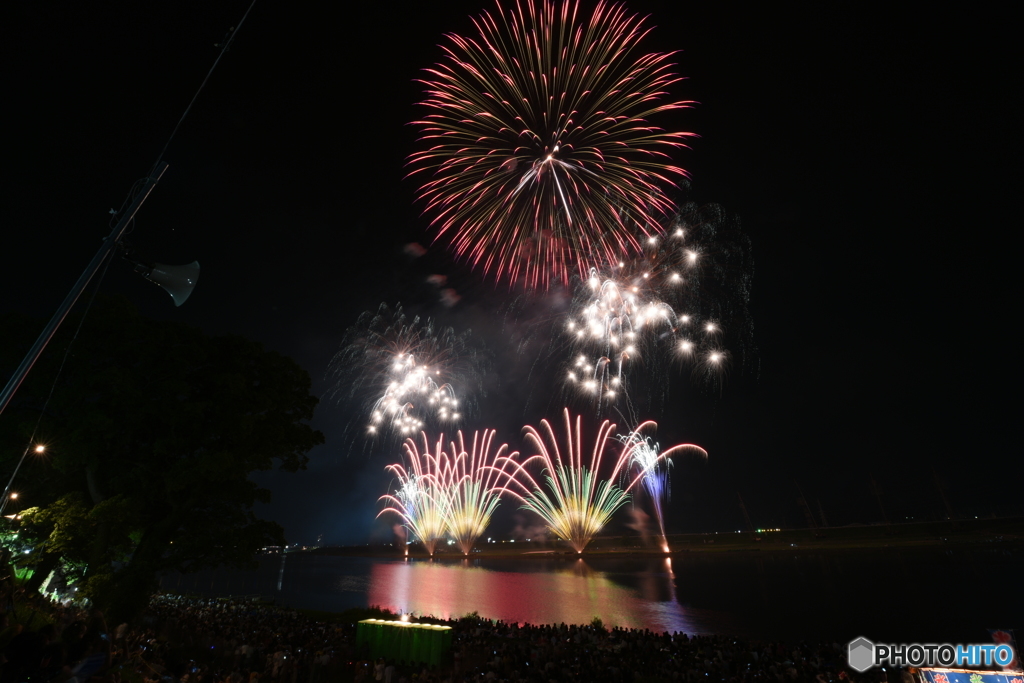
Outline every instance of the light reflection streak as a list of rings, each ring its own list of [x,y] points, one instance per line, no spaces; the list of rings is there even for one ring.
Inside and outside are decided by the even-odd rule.
[[[607,573],[595,570],[582,559],[530,572],[502,572],[469,566],[468,560],[457,564],[446,564],[434,561],[378,563],[372,567],[367,595],[368,604],[393,610],[446,618],[457,618],[475,611],[482,617],[510,622],[540,624],[564,623],[587,624],[597,615],[607,627],[648,628],[655,631],[707,632],[677,601],[670,558],[666,558],[648,572],[637,590],[613,582]]]
[[[286,553],[282,552],[280,565],[277,579],[276,588],[278,591],[282,591],[285,569],[285,565],[287,557]]]

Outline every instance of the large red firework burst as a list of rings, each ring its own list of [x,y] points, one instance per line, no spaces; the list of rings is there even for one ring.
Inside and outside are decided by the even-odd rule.
[[[666,99],[668,87],[682,79],[672,72],[671,53],[638,54],[637,45],[649,31],[642,18],[628,12],[622,4],[599,2],[589,17],[584,17],[576,1],[522,0],[507,10],[499,4],[494,15],[486,12],[473,20],[480,36],[449,35],[444,58],[425,78],[427,114],[417,122],[429,147],[410,156],[413,173],[426,172],[420,192],[439,236],[449,240],[455,251],[475,267],[502,280],[519,281],[534,287],[567,280],[641,250],[641,239],[662,232],[661,219],[673,208],[662,190],[685,171],[672,163],[669,153],[692,133],[667,131],[649,124],[648,118],[661,112],[689,107],[691,103]]]

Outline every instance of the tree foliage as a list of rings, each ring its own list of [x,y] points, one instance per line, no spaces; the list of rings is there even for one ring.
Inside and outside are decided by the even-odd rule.
[[[250,473],[276,467],[293,472],[305,467],[310,449],[323,442],[323,436],[308,425],[317,403],[308,374],[292,360],[238,336],[211,336],[185,325],[147,320],[122,301],[105,301],[93,307],[76,340],[42,422],[48,455],[23,470],[18,481],[38,505],[24,516],[25,531],[39,537],[37,564],[56,558],[85,568],[83,590],[100,605],[127,614],[155,587],[157,573],[172,569],[185,572],[223,565],[246,566],[260,546],[284,542],[280,526],[254,517],[253,504],[270,500],[270,494],[249,479]],[[70,320],[0,422],[0,455],[10,472],[36,419],[77,321]],[[14,366],[19,358],[0,355],[0,368]],[[8,338],[0,350],[10,356],[13,345]],[[5,321],[0,330],[15,329]]]

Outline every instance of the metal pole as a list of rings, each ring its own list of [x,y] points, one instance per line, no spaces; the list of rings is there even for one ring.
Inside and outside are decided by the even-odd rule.
[[[40,335],[13,375],[0,395],[0,413],[1,415],[66,316],[87,286],[106,258],[112,254],[125,230],[136,213],[160,179],[167,168],[168,164],[161,161],[146,180],[144,187],[121,217],[96,254]]]

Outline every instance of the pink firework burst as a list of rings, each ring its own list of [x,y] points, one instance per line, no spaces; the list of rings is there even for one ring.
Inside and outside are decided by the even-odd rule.
[[[422,174],[420,193],[438,236],[450,242],[456,253],[476,268],[501,280],[539,287],[562,282],[641,250],[642,239],[663,233],[662,220],[673,208],[663,189],[685,173],[669,156],[693,133],[667,131],[649,123],[649,117],[693,104],[668,98],[668,88],[682,79],[672,71],[671,53],[643,53],[637,47],[649,30],[642,18],[628,12],[622,4],[599,2],[588,17],[575,1],[522,0],[507,10],[499,4],[494,14],[485,12],[474,20],[479,36],[449,35],[444,60],[426,72],[426,114],[416,122],[427,148],[410,156],[411,174]]]

